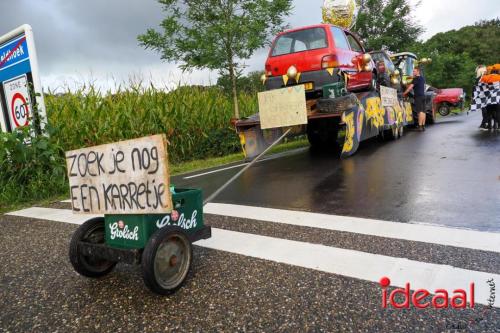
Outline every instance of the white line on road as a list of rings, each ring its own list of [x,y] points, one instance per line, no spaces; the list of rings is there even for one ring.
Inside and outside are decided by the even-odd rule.
[[[204,213],[250,219],[301,226],[310,227],[382,237],[429,243],[495,252],[500,253],[500,233],[484,232],[427,225],[393,222],[361,218],[321,214],[315,213],[257,207],[214,203],[210,203],[204,206]]]
[[[211,174],[221,172],[226,170],[230,170],[230,169],[242,167],[247,165],[249,163],[243,163],[241,164],[240,164],[232,166],[214,170],[198,174],[193,175],[191,176],[183,177],[184,180],[200,177]]]
[[[248,162],[240,164],[213,170],[193,175],[189,176],[183,177],[184,180],[200,177],[207,175],[224,171],[245,166],[250,163]],[[259,163],[271,160],[296,152],[300,152],[307,149],[306,147],[304,148],[298,148],[292,151],[274,154],[260,160],[255,163]]]
[[[302,242],[212,228],[212,238],[197,242],[196,245],[208,248],[301,267],[373,282],[378,282],[381,277],[386,276],[390,278],[392,286],[403,287],[409,282],[412,290],[423,288],[433,292],[438,289],[443,288],[449,291],[451,297],[454,289],[463,289],[467,291],[470,283],[475,282],[475,302],[486,305],[490,296],[490,290],[487,280],[492,279],[500,282],[500,275],[490,273],[468,270],[445,265],[434,264],[399,258]],[[30,208],[23,210],[9,213],[9,215],[38,218],[78,224],[82,216],[74,216],[70,210],[43,208]],[[500,307],[500,297],[493,306]]]
[[[73,214],[72,210],[63,209],[59,209],[36,207],[29,208],[17,211],[6,213],[6,215],[17,216],[39,219],[76,224],[81,224],[93,217],[101,216],[103,215],[83,215]]]

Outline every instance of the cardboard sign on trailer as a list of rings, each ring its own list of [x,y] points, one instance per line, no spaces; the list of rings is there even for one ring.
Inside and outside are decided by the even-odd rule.
[[[66,159],[73,212],[80,214],[129,214],[168,213],[172,212],[172,202],[170,190],[166,138],[164,134],[152,136],[66,152]]]
[[[17,128],[29,125],[34,116],[33,108],[36,101],[40,129],[43,129],[46,122],[46,116],[42,89],[38,71],[38,65],[32,29],[30,26],[25,24],[0,37],[0,128],[2,132],[10,132]]]
[[[261,129],[265,129],[298,125],[307,124],[307,115],[306,98],[304,84],[290,87],[258,93],[259,110],[261,125]]]

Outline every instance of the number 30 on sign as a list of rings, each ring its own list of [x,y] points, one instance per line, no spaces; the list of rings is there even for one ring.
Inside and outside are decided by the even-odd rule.
[[[23,127],[29,124],[30,111],[31,105],[30,103],[28,81],[26,75],[23,75],[3,83],[8,107],[8,112],[11,122],[13,128]]]

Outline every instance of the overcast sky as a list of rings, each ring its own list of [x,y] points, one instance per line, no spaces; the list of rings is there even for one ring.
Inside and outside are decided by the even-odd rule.
[[[181,74],[176,65],[160,61],[158,54],[145,50],[138,45],[136,37],[151,27],[157,28],[162,18],[161,6],[155,0],[0,0],[0,34],[5,33],[24,23],[30,24],[34,31],[43,88],[59,89],[67,85],[72,87],[81,82],[92,80],[102,87],[115,86],[115,82],[122,82],[134,78],[164,86],[170,86],[178,82],[204,84],[216,81],[217,75],[206,71],[188,74]],[[427,39],[436,33],[456,29],[483,19],[491,19],[500,16],[500,0],[421,0],[421,5],[415,11],[414,16],[427,29],[422,39]],[[322,0],[295,0],[293,14],[287,19],[292,27],[318,23],[321,19],[321,10]],[[251,60],[247,61],[248,70],[261,70],[265,61],[266,51],[261,49]],[[419,0],[410,0],[413,4]]]

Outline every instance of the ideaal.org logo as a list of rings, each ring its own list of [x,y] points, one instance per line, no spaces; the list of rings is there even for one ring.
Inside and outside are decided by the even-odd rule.
[[[467,289],[455,289],[451,291],[444,289],[437,289],[432,293],[425,289],[418,289],[412,292],[410,283],[406,283],[404,288],[398,288],[389,293],[387,289],[390,285],[391,281],[388,277],[382,277],[379,282],[382,288],[382,307],[385,309],[389,307],[396,309],[407,309],[411,307],[418,309],[432,308],[439,309],[447,308],[462,309],[474,309],[475,305],[475,286],[474,281],[470,283]],[[445,329],[458,330],[468,330],[477,325],[484,324],[488,325],[487,320],[488,312],[493,310],[496,297],[496,287],[494,279],[490,279],[486,281],[489,288],[489,296],[485,303],[489,304],[478,314],[467,322],[467,321],[452,322],[447,320]],[[500,326],[496,327],[500,333]]]

